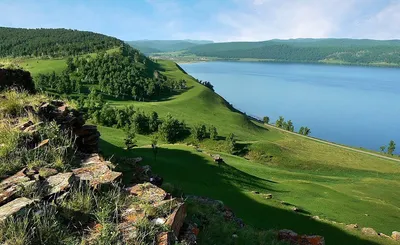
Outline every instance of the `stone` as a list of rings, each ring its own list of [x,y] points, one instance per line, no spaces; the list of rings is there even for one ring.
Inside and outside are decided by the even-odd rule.
[[[266,194],[265,197],[267,199],[272,199],[273,195],[272,197],[272,194]]]
[[[278,240],[288,242],[286,243],[297,245],[325,245],[325,242],[324,237],[315,235],[299,235],[293,231],[285,229],[286,230],[282,230],[278,231]]]
[[[49,139],[46,139],[42,141],[33,149],[38,149],[48,144],[49,143]]]
[[[397,241],[400,241],[400,232],[396,231],[393,231],[391,236],[392,238],[393,239]]]
[[[348,228],[351,229],[357,229],[359,227],[358,224],[350,224],[345,226]]]
[[[298,212],[301,210],[297,207],[292,207],[291,209],[293,210],[291,211]]]
[[[22,197],[14,200],[0,207],[0,221],[2,221],[6,219],[8,217],[13,215],[17,213],[23,209],[29,206],[36,201],[23,197]]]
[[[123,223],[129,223],[132,225],[136,224],[139,221],[145,218],[146,217],[145,212],[138,204],[132,204],[127,208],[122,211],[121,215],[121,219]]]
[[[97,130],[97,126],[93,125],[85,125],[80,128],[74,130],[75,135],[77,135],[79,137],[91,135],[98,132]]]
[[[130,194],[138,197],[144,201],[148,202],[149,203],[156,203],[161,201],[164,200],[167,194],[164,190],[150,183],[145,183],[143,184],[138,184],[134,186],[127,189]]]
[[[169,232],[163,232],[157,235],[156,244],[159,245],[171,245],[175,244],[175,239],[173,233]]]
[[[25,168],[23,169],[12,176],[5,179],[1,182],[0,183],[0,205],[6,203],[11,200],[14,196],[19,190],[21,184],[30,181],[30,179],[25,173],[27,169]]]
[[[39,171],[39,176],[45,178],[52,176],[57,174],[59,172],[55,169],[49,168],[40,168]]]
[[[104,160],[99,154],[95,153],[91,154],[86,154],[82,155],[81,164],[83,166],[89,166],[87,165],[102,163]]]
[[[66,172],[68,173],[61,173],[51,176],[48,178],[46,180],[47,195],[50,195],[58,193],[63,192],[70,188],[71,185],[74,181],[74,174],[70,172]]]
[[[365,235],[372,236],[378,236],[378,233],[372,228],[368,228],[368,227],[366,228],[362,228],[361,232],[362,230],[362,234],[363,232]]]
[[[166,220],[165,218],[156,218],[152,220],[153,221],[150,221],[156,225],[161,225],[165,224]]]
[[[150,183],[159,187],[161,187],[161,186],[163,182],[163,178],[159,176],[155,175],[157,176],[150,177],[149,181]]]
[[[115,172],[111,170],[110,169],[105,162],[100,163],[96,164],[91,164],[87,166],[73,170],[73,173],[82,181],[87,181],[89,182],[91,186],[96,187],[102,184],[108,184],[113,182],[120,178],[123,174],[119,172]]]
[[[176,237],[178,237],[181,229],[183,225],[184,221],[186,217],[186,206],[185,204],[181,204],[181,205],[177,207],[171,215],[169,215],[166,224],[167,226],[171,227],[172,230]]]

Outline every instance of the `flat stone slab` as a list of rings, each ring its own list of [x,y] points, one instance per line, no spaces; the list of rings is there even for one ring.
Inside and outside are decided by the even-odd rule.
[[[51,176],[47,179],[47,195],[50,195],[62,192],[67,190],[71,185],[74,181],[74,174],[70,172],[66,172],[68,173],[61,173]]]
[[[81,168],[75,169],[73,171],[73,172],[80,180],[89,182],[91,186],[96,186],[102,184],[107,184],[112,182],[116,180],[122,176],[122,174],[123,173],[111,171],[106,162],[101,162],[103,163],[93,164]]]
[[[171,228],[176,237],[178,237],[181,229],[185,220],[186,216],[186,208],[185,204],[182,204],[178,206],[168,218],[165,224]]]
[[[17,213],[24,208],[28,207],[30,205],[36,201],[23,197],[22,197],[14,200],[0,207],[0,221],[2,221],[11,216]]]

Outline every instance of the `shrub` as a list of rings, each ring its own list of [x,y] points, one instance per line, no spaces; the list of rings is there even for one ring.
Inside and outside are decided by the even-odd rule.
[[[200,141],[206,138],[207,138],[207,130],[206,126],[202,124],[197,124],[199,125],[194,125],[191,129],[191,134],[194,139]]]

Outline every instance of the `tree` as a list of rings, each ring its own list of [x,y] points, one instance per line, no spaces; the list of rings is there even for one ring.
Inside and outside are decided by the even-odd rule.
[[[391,140],[387,148],[387,153],[391,155],[393,155],[394,149],[395,151],[396,146],[395,142],[392,140]]]
[[[268,124],[270,120],[271,119],[267,116],[264,116],[263,119],[264,124]]]
[[[195,125],[191,128],[191,132],[193,139],[200,141],[206,138],[207,136],[207,130],[205,125],[203,124],[197,124],[199,125]]]
[[[285,129],[292,132],[294,131],[294,126],[291,120],[287,121],[287,123],[284,123],[284,129]]]
[[[383,154],[385,152],[386,146],[384,146],[384,145],[380,147],[380,150]]]
[[[148,117],[141,111],[137,111],[131,118],[131,128],[140,134],[145,134],[149,133],[149,117]]]
[[[137,141],[136,139],[136,135],[134,131],[130,130],[129,130],[126,135],[125,142],[126,148],[129,150],[136,146]]]
[[[209,131],[210,137],[212,140],[217,140],[218,138],[218,134],[217,129],[216,127],[212,125],[212,126],[209,127]]]
[[[303,126],[301,127],[300,128],[298,133],[302,135],[304,135],[305,128]]]
[[[311,130],[307,127],[305,127],[304,131],[304,135],[307,136],[311,134]]]
[[[185,127],[183,122],[181,122],[173,117],[169,114],[168,114],[163,122],[159,127],[159,135],[161,136],[163,140],[169,143],[172,143],[178,140],[182,135],[184,128]]]
[[[159,125],[160,121],[159,123],[159,118],[157,113],[153,111],[150,116],[149,119],[149,128],[150,132],[156,132],[158,129]]]
[[[279,128],[282,128],[284,126],[284,122],[285,122],[283,117],[281,116],[278,117],[280,118],[276,121],[275,126]]]
[[[226,139],[226,143],[228,150],[229,153],[233,154],[235,152],[236,146],[236,142],[235,135],[232,133],[230,133],[228,137]]]

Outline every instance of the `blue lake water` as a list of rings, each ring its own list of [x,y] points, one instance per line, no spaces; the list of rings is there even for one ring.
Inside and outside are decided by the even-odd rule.
[[[206,62],[202,63],[180,64],[183,69],[197,79],[210,81],[214,86],[215,91],[240,110],[257,117],[269,116],[273,123],[280,116],[292,120],[297,131],[301,125],[311,128],[312,136],[338,143],[377,150],[382,145],[387,145],[390,140],[396,140],[400,149],[400,68],[386,68],[308,64],[291,64],[244,62]],[[397,148],[396,152],[400,152]]]

